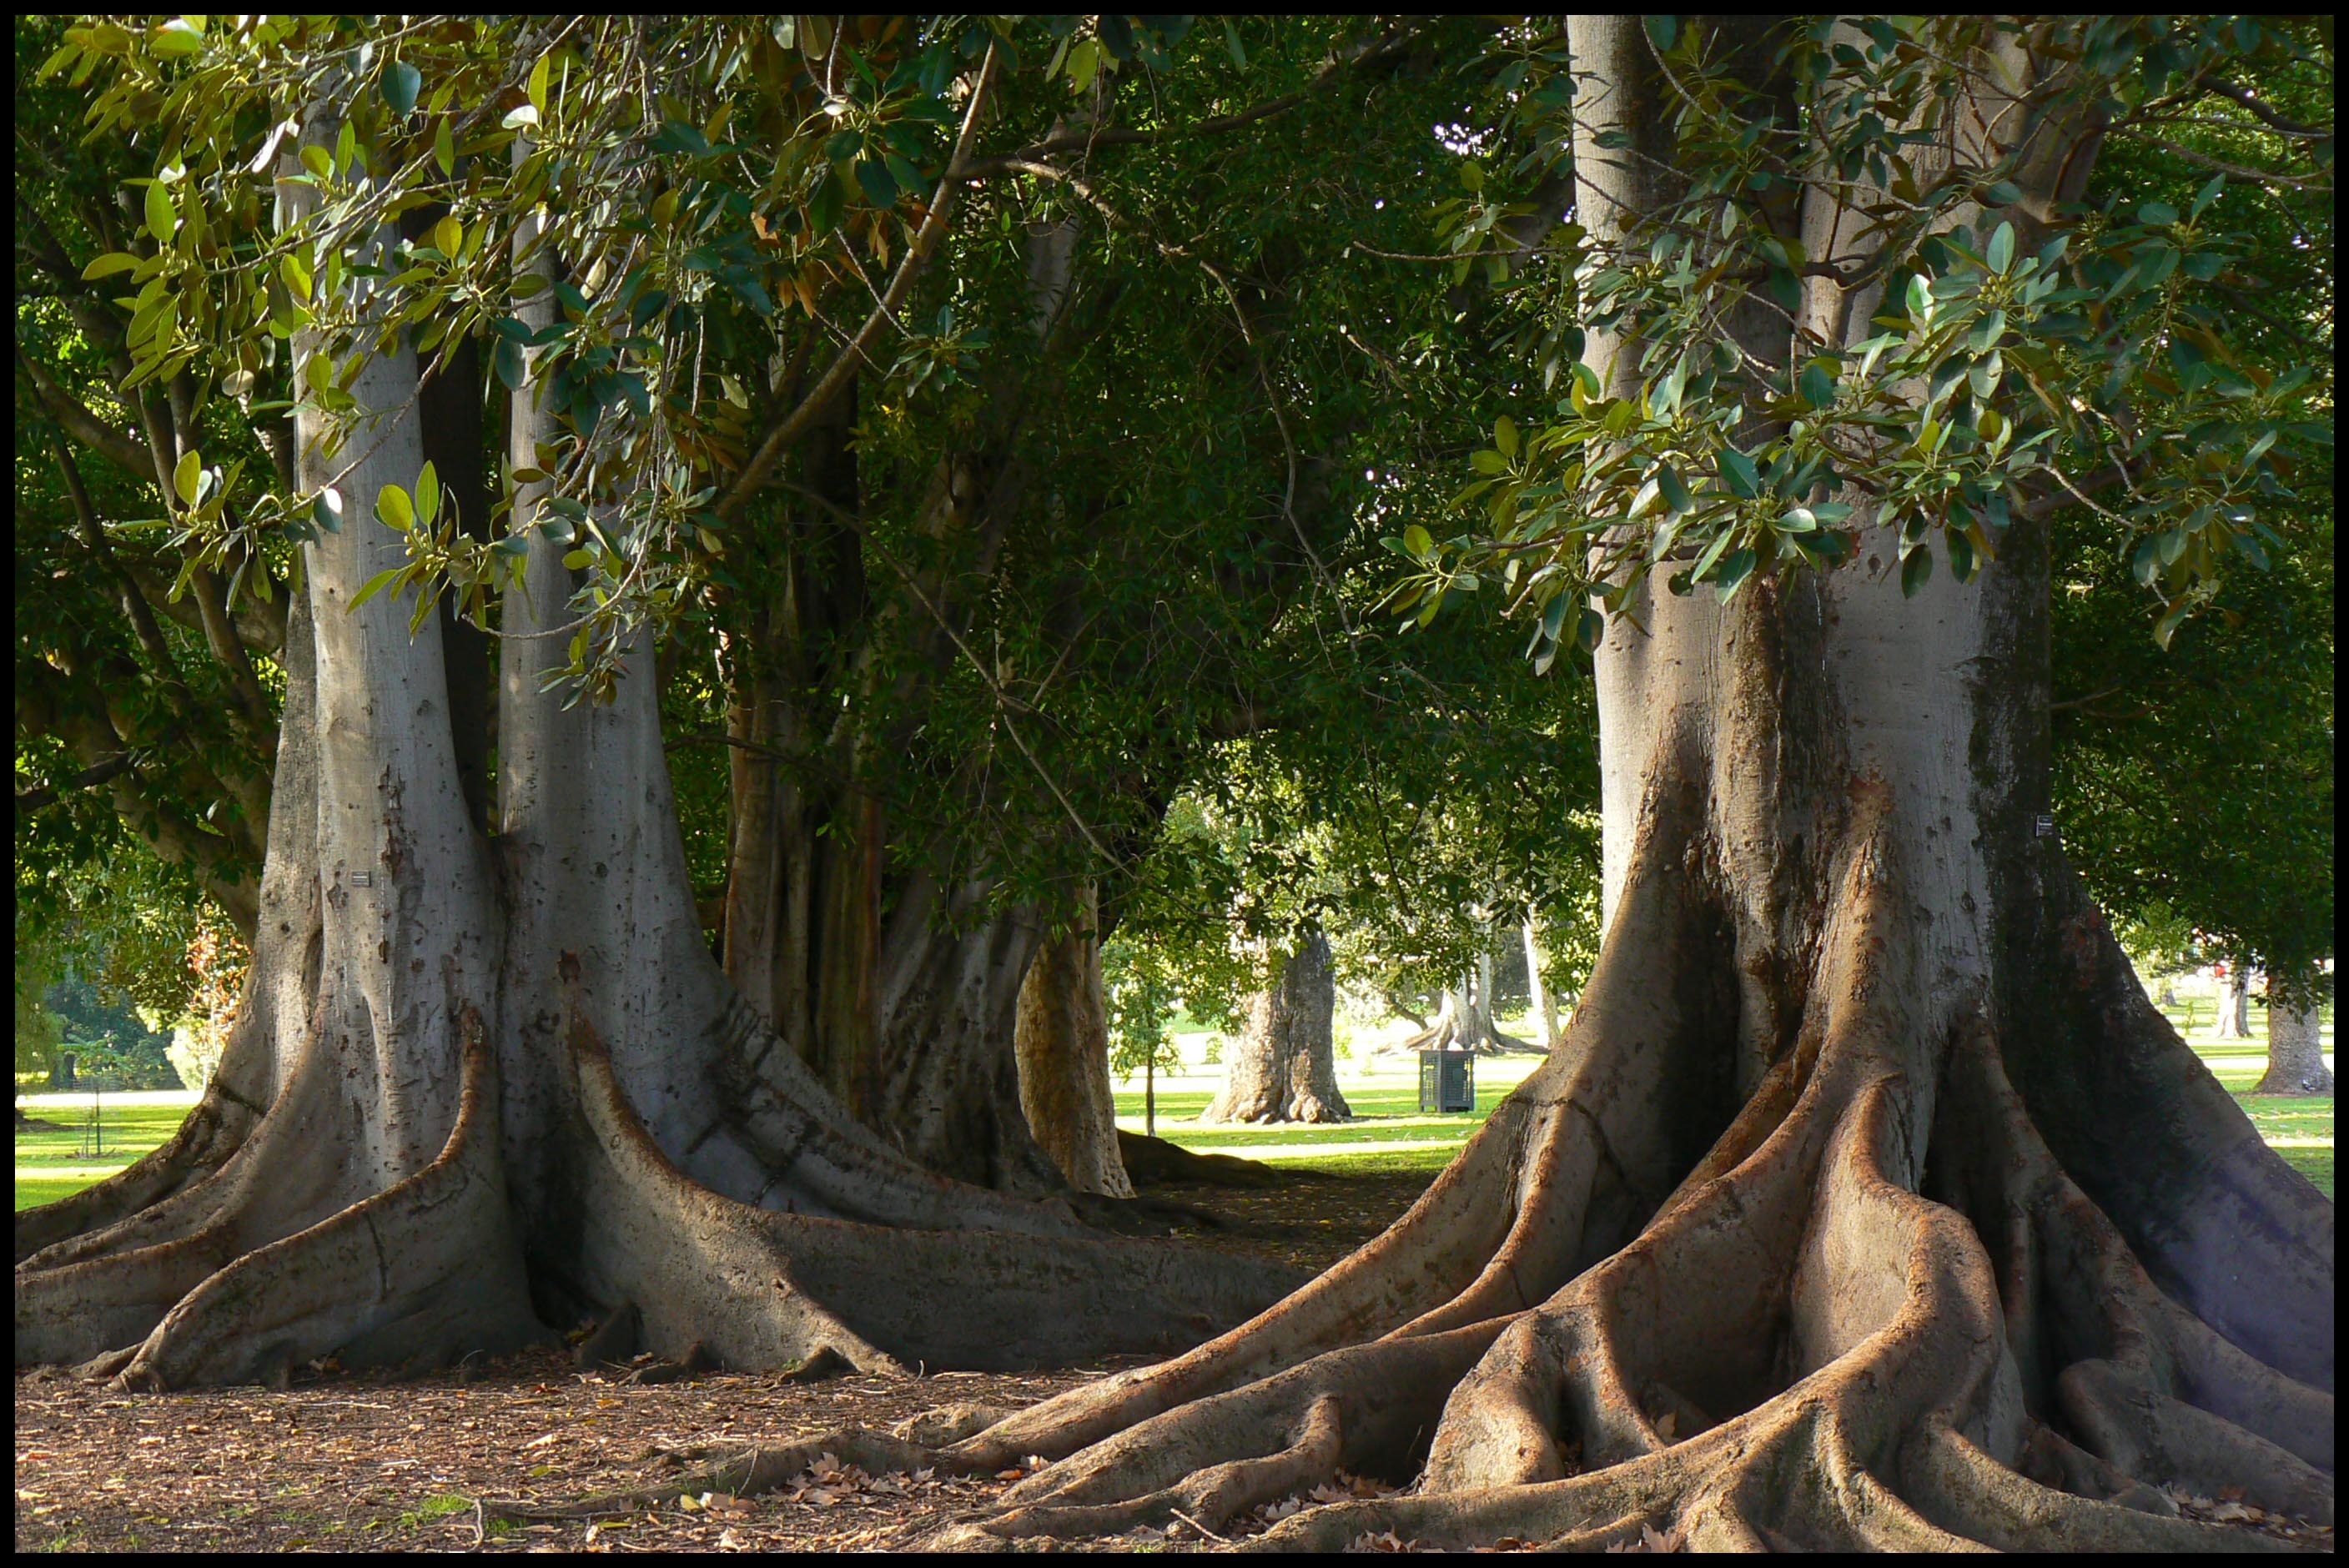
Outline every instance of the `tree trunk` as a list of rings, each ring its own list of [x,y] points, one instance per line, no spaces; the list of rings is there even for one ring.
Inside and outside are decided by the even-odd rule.
[[[1028,1127],[1043,1150],[1075,1191],[1121,1198],[1134,1196],[1121,1158],[1108,1064],[1108,1024],[1092,890],[1088,889],[1082,905],[1083,926],[1043,945],[1031,964],[1019,992],[1015,1033],[1020,1100]]]
[[[2325,983],[2321,974],[2309,976],[2309,988],[2304,995],[2295,995],[2280,985],[2277,976],[2271,970],[2268,985],[2268,1065],[2253,1093],[2305,1096],[2331,1096],[2334,1090],[2333,1073],[2324,1064],[2321,1034],[2319,994],[2314,987]]]
[[[1607,938],[1564,1039],[1391,1230],[1253,1322],[1166,1364],[1061,1395],[939,1451],[936,1463],[988,1472],[1031,1454],[1051,1460],[947,1542],[1107,1534],[1181,1516],[1201,1528],[1350,1472],[1412,1483],[1406,1494],[1302,1511],[1256,1544],[1330,1551],[1387,1535],[1434,1548],[1516,1541],[1595,1551],[1657,1535],[1701,1550],[2168,1549],[2241,1545],[2240,1534],[2181,1518],[2165,1486],[2329,1522],[2333,1504],[2333,1206],[2279,1157],[2151,1005],[2055,841],[2033,832],[2048,802],[2047,552],[2044,524],[2017,523],[1971,587],[1940,577],[1904,599],[1890,530],[1870,531],[1855,564],[1830,575],[1757,576],[1729,603],[1655,593],[1610,620],[1599,651]],[[1665,83],[1638,17],[1571,17],[1581,221],[1612,242],[1674,177]],[[1872,291],[1847,302],[1817,279],[1801,324],[1832,344],[1871,331]],[[1823,195],[1816,211],[1787,212],[1811,255],[1842,254],[1844,211]],[[1636,356],[1595,329],[1587,354],[1623,397]],[[1954,119],[1958,139],[2036,122],[1992,101]],[[2077,189],[2025,167],[2036,200],[2076,199]],[[2031,79],[2019,47],[1995,61],[2005,81]]]
[[[1478,1051],[1492,1054],[1531,1051],[1538,1048],[1498,1030],[1492,1020],[1492,958],[1489,952],[1480,955],[1474,966],[1443,992],[1438,1013],[1427,1028],[1391,1047],[1393,1051],[1447,1050]]]
[[[1335,1122],[1351,1119],[1351,1112],[1336,1083],[1332,1024],[1335,996],[1334,972],[1327,937],[1318,924],[1309,923],[1299,932],[1293,952],[1278,959],[1269,985],[1251,997],[1246,1030],[1226,1051],[1226,1082],[1199,1118],[1200,1123]]]
[[[2246,965],[2230,963],[2220,979],[2214,1036],[2220,1039],[2244,1039],[2250,1037],[2249,1018],[2250,983]]]
[[[1555,1046],[1558,1037],[1558,1006],[1557,998],[1545,983],[1542,973],[1545,955],[1541,951],[1534,921],[1529,918],[1521,926],[1527,969],[1532,1017],[1537,1021],[1542,1033],[1540,1047],[1546,1051]]]
[[[1191,1345],[1294,1284],[1296,1271],[1090,1233],[1061,1201],[1030,1202],[940,1178],[863,1127],[719,970],[699,932],[660,738],[649,632],[638,632],[614,703],[601,707],[540,687],[575,581],[536,532],[503,609],[495,841],[478,830],[452,727],[441,622],[388,593],[354,605],[361,583],[406,558],[401,542],[354,503],[341,530],[306,546],[306,586],[288,625],[285,698],[254,949],[243,1006],[218,1072],[177,1138],[118,1177],[17,1219],[16,1363],[78,1363],[142,1388],[278,1378],[309,1360],[423,1367],[544,1338],[587,1317],[636,1325],[626,1346],[750,1369],[837,1360],[873,1372],[916,1367],[1014,1367]],[[916,882],[876,942],[838,944],[849,979],[823,995],[890,1035],[947,1024],[962,1051],[982,1035],[1010,1078],[1012,1006],[1032,942],[995,923],[975,944],[922,940],[941,902]],[[300,415],[302,482],[362,497],[415,485],[421,462],[415,356],[405,346],[367,359],[348,388],[371,420],[332,453],[315,413]],[[875,935],[878,823],[843,845],[843,923]],[[880,1074],[854,1083],[904,1124],[959,1137],[953,1109],[909,1107],[919,1083]],[[510,443],[519,468],[554,433],[531,392],[515,397]],[[517,523],[534,519],[543,490],[534,483],[516,498]],[[553,312],[545,292],[521,314],[543,326]],[[304,137],[331,141],[336,123],[320,117]],[[989,1092],[1017,1109],[1016,1080]]]

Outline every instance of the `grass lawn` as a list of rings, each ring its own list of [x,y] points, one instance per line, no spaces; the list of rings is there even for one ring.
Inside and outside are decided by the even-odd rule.
[[[102,1153],[86,1155],[81,1153],[89,1103],[87,1096],[27,1096],[25,1109],[33,1117],[58,1124],[58,1130],[18,1130],[15,1143],[15,1208],[21,1210],[57,1200],[124,1168],[170,1138],[196,1102],[196,1094],[149,1095],[125,1102],[109,1096],[102,1103]]]
[[[1156,1126],[1159,1135],[1192,1150],[1277,1160],[1281,1167],[1350,1175],[1433,1174],[1443,1168],[1496,1104],[1538,1063],[1532,1056],[1480,1058],[1476,1064],[1476,1110],[1472,1114],[1425,1116],[1418,1112],[1415,1057],[1371,1055],[1366,1048],[1406,1026],[1355,1030],[1360,1057],[1340,1062],[1340,1086],[1359,1119],[1346,1124],[1287,1128],[1198,1127],[1195,1119],[1222,1082],[1222,1068],[1203,1060],[1208,1036],[1185,1036],[1186,1068],[1156,1078]],[[81,1155],[86,1097],[27,1097],[29,1113],[64,1125],[62,1130],[19,1133],[16,1144],[16,1207],[20,1210],[63,1197],[121,1168],[166,1140],[196,1100],[191,1094],[108,1100],[104,1111],[104,1153]],[[2252,1039],[2221,1042],[2210,1037],[2215,1007],[2204,998],[2196,1009],[2188,1039],[2225,1087],[2235,1093],[2262,1136],[2330,1198],[2333,1192],[2333,1102],[2323,1098],[2250,1097],[2247,1092],[2264,1067],[2264,1010],[2252,1008]],[[1143,1128],[1143,1086],[1138,1077],[1121,1085],[1115,1097],[1119,1125],[1138,1132]],[[2174,1025],[2189,1024],[2182,1006],[2167,1010]],[[2333,1033],[2329,1018],[2323,1030],[2329,1050]]]

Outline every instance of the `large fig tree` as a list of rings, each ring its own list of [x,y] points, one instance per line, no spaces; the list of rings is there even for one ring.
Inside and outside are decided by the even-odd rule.
[[[1022,1118],[1012,1037],[1022,979],[1045,934],[1146,839],[1196,743],[1249,728],[1282,605],[1318,585],[1354,511],[1338,456],[1368,418],[1361,396],[1295,402],[1302,360],[1370,351],[1317,296],[1368,305],[1396,268],[1345,256],[1385,191],[1410,188],[1431,106],[1400,114],[1383,156],[1357,135],[1367,98],[1425,94],[1411,34],[1332,23],[1244,44],[1182,26],[874,18],[95,21],[68,29],[46,74],[90,89],[87,121],[150,157],[80,273],[133,302],[101,410],[236,401],[292,426],[275,482],[202,448],[198,420],[149,420],[148,450],[191,583],[282,616],[274,773],[249,816],[265,828],[248,995],[219,1073],[177,1139],[124,1174],[17,1222],[17,1358],[85,1363],[147,1387],[276,1376],[303,1362],[423,1364],[605,1317],[598,1354],[644,1348],[732,1365],[1005,1366],[1196,1342],[1293,1284],[1285,1270],[1102,1236]],[[722,905],[697,905],[668,748],[730,758]],[[1343,149],[1354,160],[1312,201],[1267,207],[1260,190]],[[713,693],[719,723],[665,738],[664,684]]]
[[[2330,1521],[2333,1496],[2333,1241],[2332,1205],[2278,1157],[2151,1006],[2065,858],[2049,802],[2048,530],[2082,505],[2122,527],[2165,642],[2230,571],[2278,547],[2292,510],[2277,441],[2326,430],[2309,372],[2249,352],[2231,326],[2250,274],[2208,215],[2227,179],[2329,179],[2330,36],[2236,22],[1607,18],[1511,34],[1494,114],[1457,132],[1480,174],[1447,217],[1463,268],[1516,273],[1530,356],[1551,356],[1556,401],[1475,455],[1476,523],[1447,544],[1416,525],[1399,541],[1425,568],[1397,591],[1406,614],[1434,616],[1449,593],[1497,584],[1538,614],[1543,657],[1593,651],[1602,737],[1607,937],[1565,1039],[1392,1229],[1268,1313],[1182,1357],[1063,1395],[945,1449],[947,1462],[988,1470],[1033,1452],[1059,1461],[1018,1484],[984,1536],[1096,1535],[1181,1515],[1205,1528],[1353,1470],[1412,1483],[1408,1495],[1304,1511],[1263,1545],[1673,1542],[1744,1549],[2178,1548],[2216,1543],[2212,1526],[2179,1518],[2168,1487]],[[2167,142],[2193,174],[2184,197],[2096,186],[2099,150],[2125,135]],[[2230,158],[2195,139],[2210,120],[2228,127]]]

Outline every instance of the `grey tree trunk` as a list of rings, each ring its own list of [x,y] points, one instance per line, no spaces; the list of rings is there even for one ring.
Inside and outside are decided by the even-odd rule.
[[[1327,935],[1318,924],[1309,923],[1299,931],[1292,950],[1281,959],[1272,983],[1251,998],[1246,1029],[1226,1052],[1226,1082],[1198,1119],[1202,1124],[1349,1121],[1352,1114],[1335,1080],[1333,1039],[1334,971]]]
[[[2219,1039],[2242,1039],[2250,1037],[2249,1016],[2250,983],[2245,965],[2230,964],[2224,975],[2220,978],[2215,1034]]]
[[[2055,841],[2032,830],[2049,796],[2046,525],[2018,521],[1978,581],[1901,593],[1892,531],[1869,530],[1855,563],[1831,574],[1756,575],[1730,603],[1657,591],[1610,622],[1599,650],[1607,938],[1564,1039],[1392,1229],[1244,1328],[1130,1379],[1066,1392],[946,1451],[974,1471],[1032,1453],[1057,1460],[949,1539],[976,1544],[1186,1516],[1212,1530],[1238,1509],[1348,1470],[1411,1480],[1410,1494],[1303,1511],[1257,1545],[1339,1551],[1369,1536],[1457,1548],[1520,1542],[1592,1550],[1663,1541],[1699,1550],[2223,1549],[2220,1529],[2179,1518],[2158,1483],[2236,1486],[2259,1509],[2332,1518],[2333,1206],[2280,1158],[2156,1010]],[[1571,16],[1578,219],[1603,242],[1636,247],[1674,191],[1675,83],[1638,16]],[[2080,195],[2095,131],[2024,111],[2035,63],[2008,34],[1991,34],[1980,100],[1954,105],[1910,155],[1920,185],[2019,136],[2020,217]],[[1872,334],[1878,284],[1810,278],[1793,328],[1761,313],[1735,326],[1750,363]],[[1818,257],[1867,252],[1867,221],[1840,181],[1759,217]],[[1594,326],[1585,350],[1611,397],[1637,393],[1639,346]],[[1710,26],[1716,48],[1766,80],[1778,38],[1743,18]]]
[[[1543,978],[1544,954],[1540,946],[1534,920],[1529,918],[1522,924],[1521,933],[1525,950],[1531,1005],[1530,1015],[1537,1023],[1542,1035],[1538,1043],[1545,1051],[1554,1047],[1558,1037],[1558,1003]]]
[[[1539,1049],[1500,1031],[1494,1024],[1492,1006],[1492,956],[1489,951],[1479,955],[1470,969],[1444,991],[1437,1014],[1427,1028],[1391,1048],[1396,1051],[1443,1050],[1476,1051],[1495,1054]]]
[[[2305,977],[2305,990],[2296,995],[2284,988],[2271,971],[2268,987],[2268,1066],[2252,1093],[2330,1097],[2334,1091],[2334,1075],[2323,1063],[2318,986],[2329,983],[2320,974]]]
[[[1092,889],[1088,889],[1082,903],[1082,926],[1044,944],[1030,966],[1019,993],[1015,1034],[1020,1101],[1028,1126],[1040,1148],[1077,1191],[1129,1199],[1134,1192],[1121,1159],[1108,1058],[1108,1026]]]
[[[650,634],[639,632],[613,703],[570,707],[540,680],[575,581],[534,524],[543,494],[533,485],[515,498],[525,575],[503,603],[495,841],[480,830],[456,734],[442,623],[388,592],[355,605],[361,583],[407,558],[401,541],[354,502],[340,531],[306,546],[306,588],[289,622],[286,692],[251,977],[241,1016],[203,1101],[171,1144],[72,1200],[18,1216],[16,1363],[78,1363],[142,1388],[274,1378],[314,1358],[418,1368],[547,1338],[587,1317],[635,1326],[598,1346],[743,1367],[1017,1367],[1187,1346],[1278,1295],[1298,1272],[1090,1232],[1062,1201],[1033,1202],[940,1178],[866,1129],[719,968],[699,930],[661,740]],[[951,898],[916,882],[880,934],[877,899],[849,900],[846,922],[874,940],[839,946],[848,980],[826,992],[883,1033],[948,1025],[942,1050],[994,1062],[1022,1145],[1010,1024],[1033,934],[927,942]],[[302,480],[368,499],[391,483],[414,491],[422,462],[416,356],[404,344],[366,361],[348,388],[367,418],[337,454],[315,413],[298,415]],[[936,1052],[863,1086],[898,1124],[960,1139],[954,1108],[913,1103]],[[554,434],[532,384],[512,399],[515,467]],[[521,313],[535,327],[552,313],[545,292]],[[869,840],[850,885],[871,891]],[[336,122],[317,116],[304,138],[331,141]],[[811,975],[782,975],[799,1006]]]

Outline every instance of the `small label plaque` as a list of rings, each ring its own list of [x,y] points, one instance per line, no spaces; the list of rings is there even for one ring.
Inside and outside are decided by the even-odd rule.
[[[358,887],[369,887],[372,883],[371,873],[367,872],[354,872],[350,878],[352,885]]]
[[[2055,836],[2055,828],[2052,814],[2040,813],[2035,816],[2034,823],[2035,836],[2041,838],[2051,838]]]

